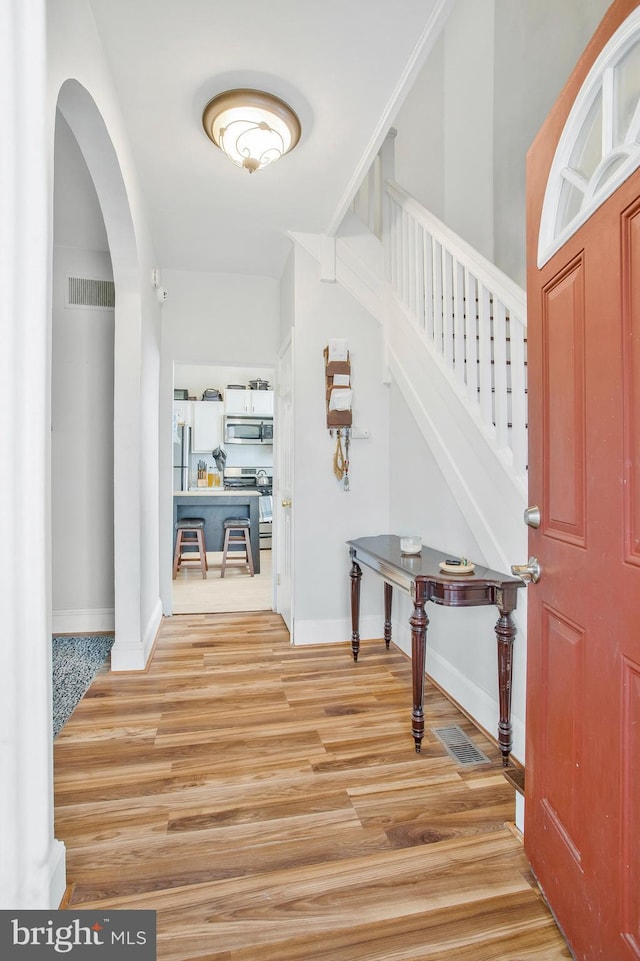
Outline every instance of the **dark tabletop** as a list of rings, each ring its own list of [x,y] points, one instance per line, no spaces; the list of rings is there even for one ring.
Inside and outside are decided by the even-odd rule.
[[[471,582],[476,581],[491,582],[502,586],[510,582],[522,587],[524,582],[519,578],[477,564],[472,574],[458,575],[442,572],[439,567],[440,562],[457,555],[423,545],[419,555],[403,554],[400,549],[400,536],[386,534],[359,538],[346,542],[357,551],[366,553],[383,565],[387,564],[414,579],[426,579],[445,584],[453,581],[460,582]],[[470,558],[470,563],[476,563]]]

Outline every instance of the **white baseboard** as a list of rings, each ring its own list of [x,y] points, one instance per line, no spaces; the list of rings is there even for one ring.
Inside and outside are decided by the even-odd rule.
[[[111,650],[111,671],[118,672],[141,671],[146,668],[162,618],[162,602],[158,596],[141,639],[135,638],[128,640],[119,639],[117,632],[114,645]]]
[[[144,635],[143,642],[143,648],[145,663],[146,665],[152,652],[161,622],[163,618],[162,603],[161,598],[158,597],[155,604],[147,625]]]
[[[525,815],[525,798],[516,791],[515,803],[515,825],[524,837]]]
[[[79,635],[100,632],[113,632],[115,627],[115,615],[114,608],[108,609],[76,610],[64,610],[52,611],[52,634],[75,634]]]
[[[330,643],[350,642],[352,633],[351,618],[346,618],[320,620],[300,620],[295,618],[294,646]],[[381,615],[360,617],[360,633],[361,641],[368,638],[381,638]]]
[[[66,874],[66,849],[64,843],[58,840],[54,839],[49,860],[49,875],[50,879],[49,888],[50,893],[49,898],[49,909],[52,910],[58,909],[64,897],[67,885]]]

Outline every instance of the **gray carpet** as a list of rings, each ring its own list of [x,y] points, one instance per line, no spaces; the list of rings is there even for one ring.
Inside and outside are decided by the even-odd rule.
[[[106,660],[113,644],[114,639],[112,635],[89,635],[85,636],[53,635],[52,640],[53,721],[54,738],[58,734],[75,709],[85,693],[94,677]]]

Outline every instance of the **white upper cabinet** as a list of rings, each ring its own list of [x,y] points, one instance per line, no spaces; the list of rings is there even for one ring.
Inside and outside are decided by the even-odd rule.
[[[272,417],[274,413],[274,392],[270,390],[249,390],[245,392],[250,395],[251,413],[255,415]]]
[[[225,414],[230,415],[245,415],[273,417],[274,409],[274,392],[270,390],[228,389],[225,392]]]
[[[174,423],[178,425],[183,425],[192,426],[192,417],[193,401],[174,401],[173,405],[174,419]]]
[[[197,401],[192,403],[193,412],[192,427],[192,451],[196,453],[210,453],[222,443],[223,403],[214,401]]]

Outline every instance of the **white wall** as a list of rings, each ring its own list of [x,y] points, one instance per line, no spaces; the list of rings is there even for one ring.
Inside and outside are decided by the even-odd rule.
[[[296,644],[348,640],[351,634],[349,561],[347,539],[389,531],[389,431],[388,392],[382,381],[382,341],[380,325],[339,285],[319,281],[319,264],[299,246],[295,256],[295,284],[294,435],[295,460],[293,500],[294,522],[294,576],[295,610],[294,639]],[[332,471],[336,441],[326,428],[325,382],[323,350],[332,337],[346,338],[349,344],[354,395],[353,422],[370,431],[370,440],[353,440],[350,459],[350,491],[346,493]],[[362,595],[362,637],[382,636],[382,585],[364,584]]]
[[[398,131],[396,142],[396,179],[415,197],[521,285],[525,283],[525,166],[526,152],[611,0],[486,0],[457,0],[443,34],[393,123]]]
[[[280,351],[288,343],[295,320],[295,246],[287,259],[280,281],[279,291],[280,303],[280,316],[278,344]]]
[[[98,630],[114,630],[114,530],[113,483],[114,311],[66,306],[67,276],[114,280],[105,229],[94,186],[82,155],[64,118],[58,113],[55,142],[54,231],[52,338],[52,420],[51,424],[52,534],[52,631],[72,634]]]
[[[444,116],[445,222],[492,261],[494,248],[493,181],[494,0],[458,0],[447,23],[445,35],[444,82]]]
[[[162,333],[162,357],[183,364],[207,364],[245,367],[256,365],[275,367],[279,340],[279,305],[278,282],[272,277],[206,273],[163,269],[162,281],[169,294],[163,306]]]
[[[108,252],[109,246],[103,219],[94,184],[78,145],[64,117],[57,110],[55,119],[53,223],[54,244],[59,247],[68,247],[91,251]]]
[[[445,219],[445,198],[444,193],[445,177],[444,142],[445,121],[444,100],[444,64],[445,50],[443,35],[436,42],[394,122],[397,132],[395,140],[395,180],[438,218]]]
[[[495,0],[495,68],[494,148],[495,258],[498,266],[521,285],[525,286],[525,163],[526,153],[572,70],[609,6],[611,0],[532,0],[515,4],[511,0]]]
[[[54,252],[53,298],[52,381],[52,626],[55,633],[76,633],[114,629],[113,418],[114,311],[65,307],[66,279],[68,275],[108,280],[113,278],[109,254],[58,246]]]

